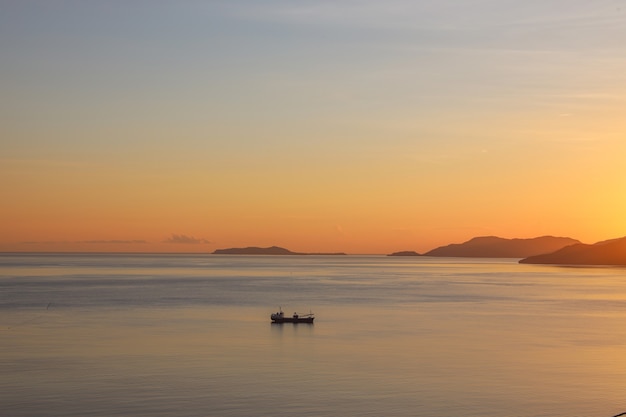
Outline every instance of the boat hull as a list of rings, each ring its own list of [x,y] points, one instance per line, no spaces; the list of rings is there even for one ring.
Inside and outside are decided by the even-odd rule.
[[[300,317],[296,318],[292,317],[284,317],[280,318],[272,318],[272,323],[307,323],[312,324],[314,320],[314,317]]]

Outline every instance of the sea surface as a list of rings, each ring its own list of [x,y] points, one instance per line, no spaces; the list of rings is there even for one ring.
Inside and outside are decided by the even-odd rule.
[[[626,269],[519,265],[515,259],[482,259],[368,256],[249,256],[121,254],[0,254],[0,416],[426,416],[431,417],[560,416],[611,417],[626,410]],[[269,315],[281,308],[286,314],[311,312],[316,314],[315,324],[270,324]]]

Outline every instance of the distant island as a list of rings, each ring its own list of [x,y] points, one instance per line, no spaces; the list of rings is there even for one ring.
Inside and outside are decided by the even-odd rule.
[[[418,253],[414,251],[401,251],[399,252],[395,252],[388,255],[386,256],[423,256]]]
[[[528,257],[519,261],[520,263],[529,264],[549,264],[572,265],[596,265],[619,266],[626,266],[626,237],[604,241],[589,245],[580,243],[565,247],[551,253],[537,255]]]
[[[401,251],[392,253],[386,256],[476,257],[493,258],[522,258],[519,262],[525,264],[595,265],[626,266],[626,237],[599,242],[595,244],[584,244],[577,240],[565,237],[545,236],[527,239],[509,239],[492,236],[475,237],[461,244],[453,244],[439,247],[423,254],[412,251]],[[222,255],[346,255],[346,253],[308,253],[294,252],[278,246],[269,247],[253,247],[218,249],[211,254]]]
[[[293,252],[287,249],[280,247],[274,246],[264,248],[260,247],[231,248],[225,249],[218,249],[211,253],[213,254],[222,255],[347,255],[344,253],[305,253]]]
[[[571,238],[561,237],[546,236],[528,239],[508,239],[492,236],[484,236],[482,237],[476,237],[466,242],[459,244],[452,244],[434,249],[422,255],[424,256],[443,257],[474,257],[497,258],[526,258],[530,256],[553,252],[567,246],[580,243],[580,241]],[[419,256],[414,252],[406,251],[404,252],[397,252],[390,256]]]

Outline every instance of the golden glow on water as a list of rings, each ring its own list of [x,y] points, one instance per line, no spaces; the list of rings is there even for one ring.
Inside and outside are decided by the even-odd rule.
[[[180,256],[69,256],[31,257],[22,271],[17,264],[1,270],[2,293],[11,297],[0,300],[0,357],[5,376],[1,384],[11,415],[31,415],[46,411],[77,415],[89,410],[97,415],[250,415],[383,415],[400,417],[418,415],[442,417],[457,414],[496,417],[516,409],[520,415],[545,416],[568,415],[615,415],[622,408],[626,361],[621,360],[626,340],[626,291],[622,269],[538,267],[518,264],[511,260],[399,259],[384,257],[310,257],[284,258]],[[314,325],[270,324],[269,316],[280,304],[286,312],[314,310],[317,317]]]

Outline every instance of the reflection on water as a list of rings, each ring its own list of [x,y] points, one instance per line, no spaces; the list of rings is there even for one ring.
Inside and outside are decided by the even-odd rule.
[[[159,416],[341,415],[400,416],[566,416],[611,416],[625,410],[626,353],[626,282],[621,269],[537,267],[517,264],[514,260],[398,259],[383,257],[244,257],[124,255],[71,255],[23,256],[1,255],[0,260],[0,365],[3,414],[18,416]],[[271,324],[269,316],[281,304],[286,311],[316,311],[316,324]]]

